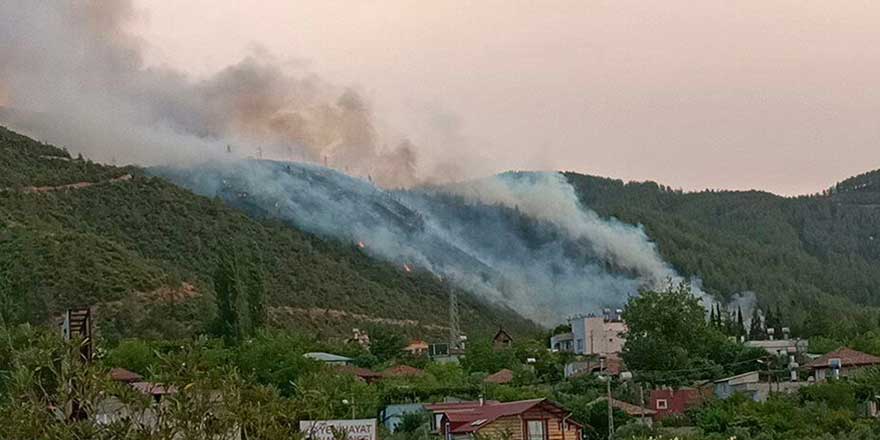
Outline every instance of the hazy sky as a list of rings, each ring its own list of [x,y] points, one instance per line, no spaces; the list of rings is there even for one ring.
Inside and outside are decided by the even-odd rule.
[[[234,0],[136,0],[144,18],[134,28],[146,40],[149,64],[169,64],[200,76],[212,73],[259,47],[338,84],[357,86],[370,98],[382,124],[413,138],[427,156],[442,150],[478,151],[480,167],[490,172],[514,168],[564,169],[628,179],[651,179],[687,189],[720,188],[765,189],[784,194],[815,192],[843,178],[880,167],[880,9],[877,1],[651,0],[569,1],[445,1],[263,0],[257,3]]]

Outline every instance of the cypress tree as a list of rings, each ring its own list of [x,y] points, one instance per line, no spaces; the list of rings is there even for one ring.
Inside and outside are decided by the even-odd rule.
[[[217,309],[217,316],[214,326],[214,333],[223,338],[226,343],[231,345],[237,343],[240,339],[241,334],[239,314],[239,303],[241,295],[240,284],[238,280],[236,259],[234,252],[222,251],[220,255],[213,279]]]
[[[247,301],[247,308],[249,321],[248,334],[251,335],[255,334],[257,330],[263,327],[265,323],[265,316],[266,312],[265,308],[264,295],[265,291],[263,274],[260,268],[252,265],[248,272]]]
[[[746,335],[746,331],[745,327],[742,313],[741,306],[738,306],[737,312],[736,325],[736,335],[738,338]]]
[[[762,340],[766,339],[766,334],[763,327],[759,308],[754,306],[753,310],[750,324],[749,335],[749,340]]]

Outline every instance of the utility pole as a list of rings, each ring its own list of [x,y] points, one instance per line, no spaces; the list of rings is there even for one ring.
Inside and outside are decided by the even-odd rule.
[[[450,335],[450,349],[455,348],[456,349],[460,348],[461,342],[461,333],[459,317],[459,306],[457,296],[457,291],[445,280],[447,285],[446,286],[449,292],[449,313]]]
[[[613,408],[612,404],[611,381],[611,377],[606,371],[607,389],[608,415],[608,439],[613,440],[614,431]]]
[[[645,426],[645,422],[644,418],[645,416],[644,411],[645,407],[643,406],[645,405],[644,398],[644,391],[643,386],[642,384],[638,384],[639,388],[640,398],[640,423],[644,426]]]

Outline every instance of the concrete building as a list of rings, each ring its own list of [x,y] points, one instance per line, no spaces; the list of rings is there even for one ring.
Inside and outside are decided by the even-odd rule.
[[[717,380],[714,383],[714,393],[717,398],[722,399],[726,399],[736,394],[742,394],[757,402],[762,402],[766,401],[770,393],[790,393],[794,392],[798,389],[809,384],[809,382],[801,381],[797,381],[761,382],[759,371],[753,371]]]
[[[426,413],[427,411],[423,403],[407,403],[405,404],[395,404],[387,405],[380,413],[380,421],[392,433],[396,432],[404,417],[408,414]]]
[[[655,420],[659,420],[672,415],[680,415],[685,413],[689,409],[701,405],[708,400],[712,393],[712,388],[683,387],[675,389],[669,388],[664,388],[652,390],[650,396],[650,408],[656,412]]]
[[[574,352],[574,336],[572,332],[562,333],[551,336],[550,341],[550,347],[551,351],[566,352]]]
[[[620,316],[621,310],[611,311],[606,309],[601,317],[592,315],[577,317],[570,321],[573,335],[573,352],[582,355],[604,355],[620,353],[625,342],[624,335],[627,329]]]
[[[808,341],[804,339],[787,339],[762,340],[746,341],[744,345],[751,347],[764,349],[769,354],[778,356],[789,355],[797,355],[807,353],[808,347]]]
[[[353,359],[347,357],[329,353],[323,352],[310,352],[303,355],[304,357],[323,362],[330,365],[351,365]]]
[[[880,357],[874,356],[845,347],[815,359],[804,366],[811,370],[816,381],[823,381],[832,378],[848,377],[870,367],[880,365]]]

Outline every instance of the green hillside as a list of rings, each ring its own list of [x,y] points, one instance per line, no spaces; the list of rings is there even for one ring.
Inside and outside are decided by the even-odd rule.
[[[626,222],[643,224],[649,236],[656,242],[663,257],[683,274],[702,278],[706,290],[719,297],[727,297],[738,292],[755,291],[763,308],[781,309],[786,323],[803,335],[826,334],[847,334],[876,327],[880,302],[880,171],[850,179],[819,195],[791,198],[755,191],[711,191],[684,193],[650,182],[631,182],[567,173],[567,178],[576,188],[583,204],[606,216],[612,216]]]
[[[149,337],[185,337],[201,330],[214,315],[211,277],[220,249],[235,247],[257,256],[265,272],[270,305],[270,318],[275,324],[325,335],[348,335],[353,327],[390,326],[405,334],[444,339],[448,301],[445,287],[427,273],[411,274],[371,258],[350,244],[327,241],[275,222],[255,220],[217,201],[195,195],[158,178],[145,176],[140,169],[111,167],[68,156],[67,152],[0,128],[0,317],[11,322],[45,322],[57,317],[69,306],[98,304],[99,326],[104,338],[114,339],[131,334]],[[537,326],[509,309],[489,305],[466,293],[461,300],[463,330],[474,336],[486,336],[502,326],[518,334],[537,332]]]

